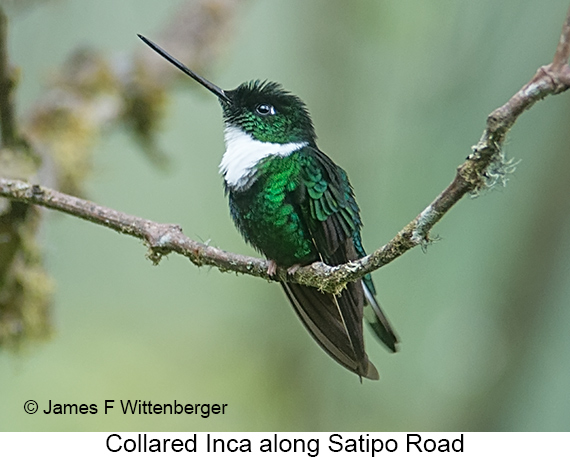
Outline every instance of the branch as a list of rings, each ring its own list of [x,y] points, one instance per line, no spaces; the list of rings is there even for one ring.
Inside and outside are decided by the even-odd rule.
[[[8,36],[8,20],[2,8],[0,6],[0,129],[3,147],[10,147],[17,144],[17,132],[15,122],[13,99],[13,89],[15,85],[14,76],[9,63],[7,46]]]
[[[34,104],[22,124],[21,133],[39,156],[49,158],[43,163],[50,167],[51,182],[41,182],[73,195],[83,195],[84,183],[91,169],[93,145],[105,130],[112,126],[125,126],[139,144],[138,150],[149,158],[153,164],[163,168],[168,165],[168,157],[155,142],[167,101],[167,91],[181,75],[175,68],[157,63],[159,58],[138,45],[133,53],[112,57],[92,48],[77,48],[51,78],[50,86]],[[157,35],[165,38],[161,42],[193,68],[209,68],[230,40],[233,21],[243,0],[187,0],[178,4],[172,19],[165,24],[164,31]],[[133,32],[133,44],[139,44]]]
[[[150,250],[149,257],[154,263],[158,263],[163,256],[171,252],[176,252],[186,257],[198,266],[207,265],[214,266],[223,271],[232,271],[269,279],[273,279],[267,274],[267,264],[265,260],[227,252],[190,239],[183,234],[181,229],[178,225],[157,223],[101,206],[89,201],[37,185],[33,185],[19,180],[12,180],[0,178],[0,196],[25,203],[37,205],[63,212],[99,225],[103,225],[116,231],[143,240]]]
[[[141,146],[139,150],[144,153],[158,165],[162,165],[164,156],[154,142],[163,112],[168,88],[179,75],[175,70],[163,65],[154,65],[156,57],[140,48],[137,52],[114,59],[94,50],[76,50],[50,80],[50,86],[36,102],[22,122],[16,122],[15,87],[19,74],[10,63],[8,48],[8,21],[0,1],[0,177],[41,183],[71,194],[81,194],[86,176],[90,169],[92,145],[104,130],[115,124],[125,124]],[[46,338],[51,332],[51,282],[45,273],[36,235],[43,218],[39,207],[17,201],[0,198],[0,348],[22,348],[21,343]],[[244,0],[186,0],[177,7],[174,17],[165,27],[165,42],[174,49],[182,49],[179,55],[195,68],[207,68],[218,55],[221,48],[231,37],[230,31],[237,9]]]
[[[331,267],[318,262],[301,268],[292,274],[280,267],[273,278],[266,273],[268,265],[265,260],[231,253],[194,241],[183,235],[180,227],[176,225],[162,224],[125,214],[90,202],[39,186],[15,180],[0,179],[0,196],[61,211],[69,214],[143,240],[150,249],[149,258],[157,264],[162,256],[172,252],[182,254],[198,266],[207,265],[216,267],[222,271],[232,271],[271,280],[289,281],[311,286],[334,293],[339,292],[346,284],[382,267],[416,246],[429,243],[429,233],[435,224],[467,193],[476,194],[497,184],[506,182],[508,174],[514,170],[514,165],[504,157],[502,147],[506,134],[522,113],[544,97],[566,91],[570,86],[570,69],[567,62],[570,57],[570,14],[569,10],[558,46],[552,63],[540,68],[530,81],[526,84],[506,103],[492,112],[487,119],[487,127],[465,162],[458,167],[455,178],[419,215],[402,229],[390,242],[364,258],[342,265]]]
[[[570,7],[569,9],[562,30],[559,42],[553,59],[552,66],[554,71],[560,72],[564,66],[568,64],[568,61],[570,57]]]

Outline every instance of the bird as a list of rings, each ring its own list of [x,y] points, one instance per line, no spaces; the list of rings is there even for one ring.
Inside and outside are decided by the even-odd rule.
[[[219,166],[233,221],[245,240],[268,259],[268,273],[273,276],[278,266],[292,272],[301,267],[318,261],[333,266],[357,260],[367,255],[362,245],[360,212],[347,173],[318,148],[313,123],[305,103],[276,82],[256,80],[244,83],[232,90],[224,90],[191,70],[152,41],[139,34],[139,38],[153,50],[216,96],[223,111],[225,150]],[[362,378],[379,379],[378,371],[369,359],[364,347],[363,315],[378,339],[391,352],[396,352],[399,340],[376,298],[376,292],[371,276],[367,275],[360,280],[350,283],[337,295],[321,291],[316,288],[281,280],[281,285],[294,310],[315,341],[339,364]]]

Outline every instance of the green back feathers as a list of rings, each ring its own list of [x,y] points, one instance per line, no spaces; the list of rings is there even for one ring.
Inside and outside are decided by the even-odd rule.
[[[299,152],[305,154],[305,164],[302,170],[302,179],[308,195],[306,206],[310,215],[310,221],[311,231],[318,249],[323,254],[325,259],[333,255],[345,241],[360,237],[361,221],[358,208],[349,182],[345,172],[337,166],[324,154],[316,148],[306,148]]]

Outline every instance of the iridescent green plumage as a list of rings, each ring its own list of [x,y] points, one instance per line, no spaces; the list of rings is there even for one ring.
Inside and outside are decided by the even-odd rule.
[[[228,190],[232,217],[245,239],[270,259],[284,267],[321,261],[331,265],[338,265],[364,256],[360,235],[361,222],[358,208],[345,172],[315,147],[305,146],[285,157],[269,157],[259,164],[251,178],[253,183],[244,190]],[[371,311],[368,315],[371,325],[380,340],[392,351],[396,350],[397,338],[374,298],[375,291],[370,275],[363,282],[352,283],[337,297],[297,284],[283,283],[283,287],[301,320],[320,345],[338,362],[361,376],[376,379],[378,373],[365,355],[362,331],[363,310],[366,302],[365,286],[369,291]]]
[[[291,196],[299,192],[301,184],[299,177],[304,163],[307,159],[299,154],[292,154],[291,156],[280,158],[267,158],[260,164],[255,176],[255,180],[248,189],[241,191],[228,191],[231,214],[239,230],[247,241],[279,265],[289,266],[310,261],[314,256],[314,246],[311,240],[310,232],[305,220],[301,218],[296,205]]]
[[[256,81],[242,84],[234,90],[226,91],[197,75],[152,43],[143,38],[146,43],[217,96],[222,106],[224,115],[226,148],[220,167],[229,201],[232,218],[246,241],[278,265],[286,268],[322,261],[332,266],[346,263],[365,256],[360,234],[362,224],[352,188],[345,172],[318,148],[311,118],[302,100],[287,92],[277,83]],[[376,335],[392,351],[396,351],[398,339],[376,301],[374,285],[369,274],[363,280],[351,283],[337,296],[294,283],[283,282],[282,286],[300,319],[319,345],[338,362],[361,377],[378,379],[378,372],[365,353],[362,325],[364,311]]]

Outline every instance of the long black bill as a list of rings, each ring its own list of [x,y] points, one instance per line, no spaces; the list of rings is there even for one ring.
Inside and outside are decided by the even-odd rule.
[[[153,42],[142,35],[138,34],[138,36],[143,42],[179,69],[199,83],[213,93],[220,99],[227,103],[231,104],[231,100],[227,95],[224,90],[190,70],[190,69]]]

